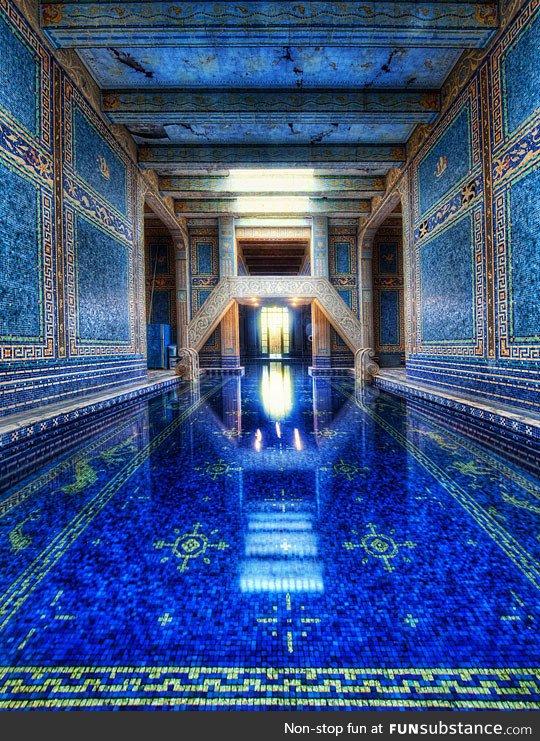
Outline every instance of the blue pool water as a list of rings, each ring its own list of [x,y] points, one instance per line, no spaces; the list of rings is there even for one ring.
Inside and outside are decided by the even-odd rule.
[[[54,441],[55,457],[4,491],[0,503],[0,708],[218,708],[222,709],[497,708],[540,708],[540,482],[533,457],[524,467],[453,428],[452,422],[372,388],[357,389],[350,379],[312,380],[303,369],[275,363],[249,369],[246,378],[210,378],[134,404],[109,417]]]

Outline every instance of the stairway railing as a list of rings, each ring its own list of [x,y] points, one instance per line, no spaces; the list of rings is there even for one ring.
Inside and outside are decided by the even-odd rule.
[[[325,316],[342,337],[355,356],[355,375],[360,380],[366,380],[378,371],[378,367],[372,359],[373,350],[365,345],[365,333],[362,325],[328,279],[305,276],[291,277],[268,277],[241,276],[222,278],[203,305],[196,313],[187,328],[188,348],[198,352],[219,323],[234,301],[252,298],[286,298],[309,299],[317,302]]]

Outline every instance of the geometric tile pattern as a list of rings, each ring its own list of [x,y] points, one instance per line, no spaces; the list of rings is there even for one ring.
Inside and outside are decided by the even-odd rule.
[[[196,313],[210,295],[213,289],[219,282],[220,275],[219,256],[219,230],[217,222],[215,226],[207,227],[190,227],[190,247],[191,317]],[[219,326],[209,337],[201,351],[203,364],[209,365],[220,363],[221,353],[221,336]]]
[[[540,672],[535,669],[507,669],[485,668],[446,669],[382,668],[373,669],[329,668],[279,669],[220,667],[122,666],[0,668],[0,709],[38,710],[55,709],[103,710],[116,708],[161,709],[254,709],[341,710],[347,707],[355,710],[372,709],[435,709],[439,710],[468,709],[526,710],[538,707],[533,697],[540,691]]]
[[[422,322],[422,341],[424,345],[450,343],[462,345],[472,340],[474,331],[474,272],[472,220],[469,214],[452,223],[452,225],[432,239],[425,241],[419,253],[420,263],[420,291]],[[441,311],[441,301],[444,301],[444,311]]]
[[[16,10],[3,0],[0,4],[0,40],[2,47],[3,82],[0,86],[0,169],[6,193],[0,204],[0,224],[2,231],[0,254],[3,276],[0,288],[0,312],[3,316],[0,344],[0,362],[29,361],[53,357],[55,352],[54,259],[54,223],[52,136],[52,68],[51,57]],[[25,296],[28,286],[32,295]]]
[[[353,312],[357,315],[358,309],[358,279],[357,238],[354,226],[350,227],[329,225],[328,248],[328,265],[330,282],[336,289],[341,297]],[[350,359],[350,349],[331,325],[330,330],[331,351],[332,355],[336,355],[343,362]]]
[[[140,300],[144,300],[139,288],[141,257],[135,226],[135,167],[101,120],[39,40],[13,1],[0,0],[0,39],[2,48],[0,96],[0,167],[11,194],[0,205],[3,238],[0,247],[0,264],[9,274],[0,292],[0,311],[7,321],[0,344],[3,388],[7,396],[1,407],[1,415],[55,400],[55,394],[65,396],[82,392],[104,380],[122,383],[142,376],[141,327],[138,320]],[[77,263],[77,223],[95,227],[94,238],[104,248],[85,253],[86,267]],[[105,280],[115,274],[123,277],[119,303],[112,302],[112,315],[105,305],[111,303],[113,286]],[[88,284],[88,270],[101,274],[101,296],[92,296],[97,286]],[[77,310],[80,299],[84,299],[83,326],[77,329]],[[88,359],[73,368],[68,360],[75,356]],[[62,195],[54,186],[53,171],[59,179]],[[16,261],[24,259],[29,267],[22,272]],[[112,252],[103,246],[108,238],[114,246]],[[59,95],[53,96],[53,78]],[[85,342],[78,342],[80,328]],[[115,253],[119,262],[113,265]]]
[[[445,115],[432,136],[411,164],[413,227],[410,273],[412,297],[411,306],[412,333],[408,367],[411,377],[458,387],[520,405],[538,406],[540,342],[540,318],[537,298],[540,292],[540,244],[538,235],[540,214],[540,106],[540,75],[536,50],[540,26],[540,5],[527,2],[506,29],[464,91]],[[439,343],[426,345],[422,340],[424,313],[421,302],[420,255],[431,241],[468,213],[473,222],[473,253],[470,260],[474,289],[470,301],[462,291],[462,310],[474,316],[473,342],[455,343],[441,325]],[[466,108],[470,123],[469,170],[457,165],[452,168],[463,133],[450,142],[446,133]],[[439,307],[441,318],[445,316],[457,294],[448,288],[447,295],[440,296]],[[426,202],[435,191],[439,196],[431,205]],[[511,389],[505,379],[510,371],[513,379]],[[442,151],[447,143],[452,153]],[[455,273],[448,287],[458,279]],[[446,178],[448,187],[439,186]],[[456,239],[455,250],[461,249]],[[451,234],[447,246],[451,250]]]
[[[14,483],[2,500],[0,552],[0,708],[5,709],[350,709],[538,709],[540,700],[539,638],[536,626],[540,613],[540,561],[536,527],[540,486],[538,462],[533,470],[472,438],[466,429],[452,430],[448,408],[435,419],[383,392],[357,388],[349,378],[328,382],[291,371],[291,408],[276,422],[257,367],[240,380],[201,380],[199,397],[177,386],[104,422],[55,462]],[[362,457],[358,459],[358,440],[363,430]]]
[[[490,91],[494,102],[492,116],[492,144],[493,154],[492,171],[494,196],[495,252],[495,295],[497,354],[500,359],[524,361],[537,361],[540,356],[540,326],[537,297],[540,290],[540,245],[538,233],[540,180],[538,173],[540,162],[540,102],[538,98],[539,74],[535,41],[538,37],[540,26],[540,9],[536,2],[525,5],[512,28],[502,39],[491,60],[491,82]],[[513,90],[509,97],[510,86]]]
[[[378,229],[373,241],[373,305],[375,349],[384,365],[398,365],[404,350],[405,331],[404,326],[404,308],[403,243],[403,227],[401,221],[394,225],[388,220]]]

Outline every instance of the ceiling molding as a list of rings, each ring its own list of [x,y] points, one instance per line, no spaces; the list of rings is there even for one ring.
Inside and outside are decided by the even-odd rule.
[[[139,148],[139,165],[144,168],[176,167],[184,169],[188,167],[197,168],[221,169],[232,166],[242,167],[317,167],[326,169],[341,168],[367,168],[374,166],[389,168],[404,164],[406,158],[405,147],[401,145],[375,145],[357,146],[351,145],[305,146],[301,145],[293,146],[222,146],[210,147],[173,145],[175,146],[147,146]]]
[[[230,2],[83,2],[41,2],[41,26],[57,47],[140,46],[199,46],[217,42],[231,46],[290,44],[292,38],[297,43],[367,46],[397,44],[402,46],[477,47],[483,46],[497,27],[498,7],[496,2],[394,2],[376,1],[328,3],[317,2],[293,5],[287,2],[250,2],[243,5]]]

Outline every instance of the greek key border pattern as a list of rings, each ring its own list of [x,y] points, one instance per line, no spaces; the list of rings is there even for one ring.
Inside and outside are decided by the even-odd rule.
[[[40,275],[41,285],[42,317],[44,336],[37,342],[29,342],[23,338],[18,343],[15,339],[5,344],[0,343],[0,361],[10,361],[33,360],[53,358],[55,354],[56,333],[55,328],[54,274],[53,223],[53,194],[43,189],[36,192],[36,198],[39,199],[40,232],[38,241],[41,253],[40,257],[41,265]]]
[[[4,17],[8,26],[15,29],[23,39],[35,52],[39,67],[39,86],[40,106],[39,110],[40,131],[39,137],[23,128],[25,134],[30,137],[51,153],[53,148],[52,125],[53,108],[52,89],[52,57],[40,41],[38,36],[33,31],[22,15],[9,0],[0,0],[0,12]]]
[[[526,120],[513,132],[509,135],[505,130],[504,97],[502,74],[502,64],[507,53],[518,41],[520,36],[540,7],[540,0],[529,0],[503,36],[499,41],[490,59],[490,85],[493,108],[492,125],[492,149],[494,153],[520,136],[531,120]]]
[[[479,79],[475,77],[446,114],[441,124],[437,129],[427,140],[412,161],[412,169],[411,180],[413,191],[413,216],[412,220],[415,226],[421,221],[427,220],[431,215],[442,207],[446,201],[450,200],[468,181],[474,178],[477,168],[481,168],[481,143],[480,94]],[[453,123],[465,105],[469,105],[471,133],[471,156],[472,162],[470,170],[461,180],[451,186],[435,204],[420,215],[419,210],[419,194],[418,169],[421,163]]]

